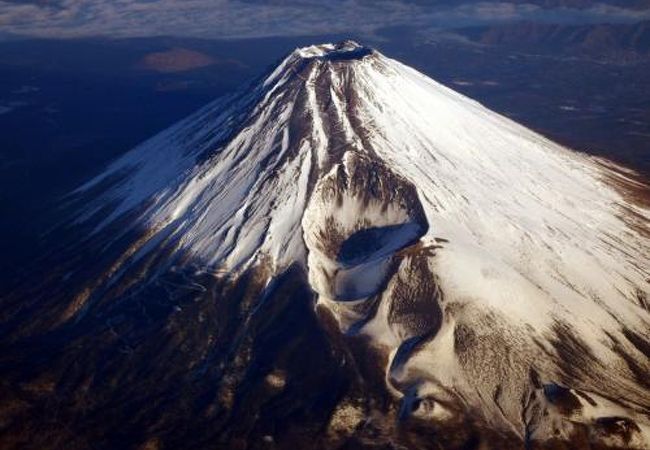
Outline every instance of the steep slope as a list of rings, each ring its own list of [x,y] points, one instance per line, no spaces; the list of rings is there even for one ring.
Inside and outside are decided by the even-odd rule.
[[[571,442],[574,447],[647,448],[650,443],[650,237],[647,186],[627,171],[561,147],[371,49],[349,41],[298,49],[247,89],[213,103],[125,155],[70,196],[74,206],[83,201],[83,210],[69,230],[85,230],[87,238],[63,250],[52,279],[60,285],[49,301],[51,314],[38,326],[70,330],[90,317],[116,317],[116,305],[151,298],[146,292],[170,274],[181,276],[164,289],[171,298],[205,296],[236,301],[237,313],[219,310],[230,337],[218,336],[234,359],[222,360],[217,376],[223,413],[237,417],[250,395],[241,390],[255,377],[252,363],[259,351],[244,344],[264,329],[264,319],[256,314],[278,305],[290,312],[293,295],[313,297],[320,326],[339,352],[353,352],[359,387],[331,395],[333,404],[323,409],[328,431],[320,444],[327,448],[355,438],[355,445],[371,446],[367,428],[380,417],[393,424],[375,444],[396,440],[421,448],[459,448],[476,438],[498,448]],[[434,437],[427,430],[456,430],[460,440]],[[283,377],[267,378],[272,393],[284,389]],[[20,339],[35,332],[12,322]],[[94,264],[80,267],[83,252],[97,259]],[[470,422],[481,437],[458,432]],[[221,432],[240,439],[253,429],[235,431]],[[339,369],[321,366],[322,374]],[[211,358],[197,356],[205,366]]]

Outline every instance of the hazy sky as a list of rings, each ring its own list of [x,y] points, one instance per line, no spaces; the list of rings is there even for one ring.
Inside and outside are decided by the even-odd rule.
[[[220,0],[0,0],[0,37],[22,36],[63,38],[100,35],[117,37],[165,35],[222,38],[310,35],[353,31],[357,34],[372,33],[378,29],[391,26],[410,25],[418,27],[447,28],[466,25],[521,20],[576,23],[595,22],[630,22],[650,19],[650,1],[617,1],[553,0],[497,2],[493,1],[355,0],[330,1],[316,0],[277,0],[273,1],[247,0],[232,1]]]

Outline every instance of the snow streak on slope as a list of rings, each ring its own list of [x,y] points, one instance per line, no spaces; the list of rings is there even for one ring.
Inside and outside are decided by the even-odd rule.
[[[491,427],[507,429],[525,439],[572,438],[578,424],[587,424],[597,436],[603,419],[620,418],[627,432],[605,432],[608,445],[650,446],[650,384],[645,376],[649,372],[650,212],[619,188],[633,182],[596,161],[563,148],[387,57],[349,41],[297,49],[258,83],[238,94],[215,102],[117,160],[104,173],[76,191],[80,195],[101,192],[80,221],[91,220],[108,204],[113,208],[94,230],[98,237],[113,222],[128,217],[128,228],[142,230],[143,238],[132,244],[110,274],[147,255],[167,251],[169,265],[189,260],[233,275],[262,265],[272,277],[296,262],[303,268],[320,304],[333,312],[343,333],[369,336],[371,345],[391,354],[385,377],[388,389],[404,401],[405,414],[448,423],[472,412]]]

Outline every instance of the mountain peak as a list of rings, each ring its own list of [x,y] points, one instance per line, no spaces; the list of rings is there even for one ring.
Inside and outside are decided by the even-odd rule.
[[[328,43],[303,47],[295,50],[293,54],[297,55],[298,57],[310,60],[314,59],[334,61],[357,60],[372,54],[374,51],[372,48],[364,46],[352,40],[344,40],[336,44]]]
[[[94,226],[93,242],[115,253],[114,261],[77,295],[64,315],[65,321],[93,307],[93,301],[123,276],[126,287],[177,266],[229,280],[254,279],[271,291],[275,281],[292,268],[315,303],[326,309],[342,334],[364,337],[386,360],[386,390],[404,401],[404,413],[435,422],[461,422],[464,415],[527,439],[547,439],[574,434],[576,423],[594,427],[615,414],[635,424],[637,448],[647,448],[650,425],[640,405],[650,405],[650,394],[644,376],[650,369],[644,337],[650,328],[649,289],[650,242],[646,234],[650,211],[630,201],[619,188],[629,181],[624,173],[613,175],[611,170],[590,158],[560,146],[436,82],[413,69],[353,41],[298,48],[256,86],[218,100],[120,158],[102,174],[77,191],[87,209],[78,222]],[[569,413],[553,404],[557,391],[572,401]]]

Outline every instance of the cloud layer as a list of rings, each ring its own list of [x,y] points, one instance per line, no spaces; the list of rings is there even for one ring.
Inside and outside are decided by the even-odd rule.
[[[445,28],[469,25],[519,20],[578,23],[593,22],[626,22],[650,19],[650,5],[646,6],[623,7],[605,3],[587,3],[588,7],[560,6],[547,7],[548,2],[456,2],[447,0],[434,2],[386,0],[346,0],[326,2],[319,0],[279,0],[262,2],[257,0],[28,0],[0,0],[0,37],[18,36],[63,38],[95,36],[124,37],[168,35],[213,38],[233,38],[310,35],[340,33],[370,34],[382,27],[406,25]],[[563,4],[575,5],[571,0]]]

